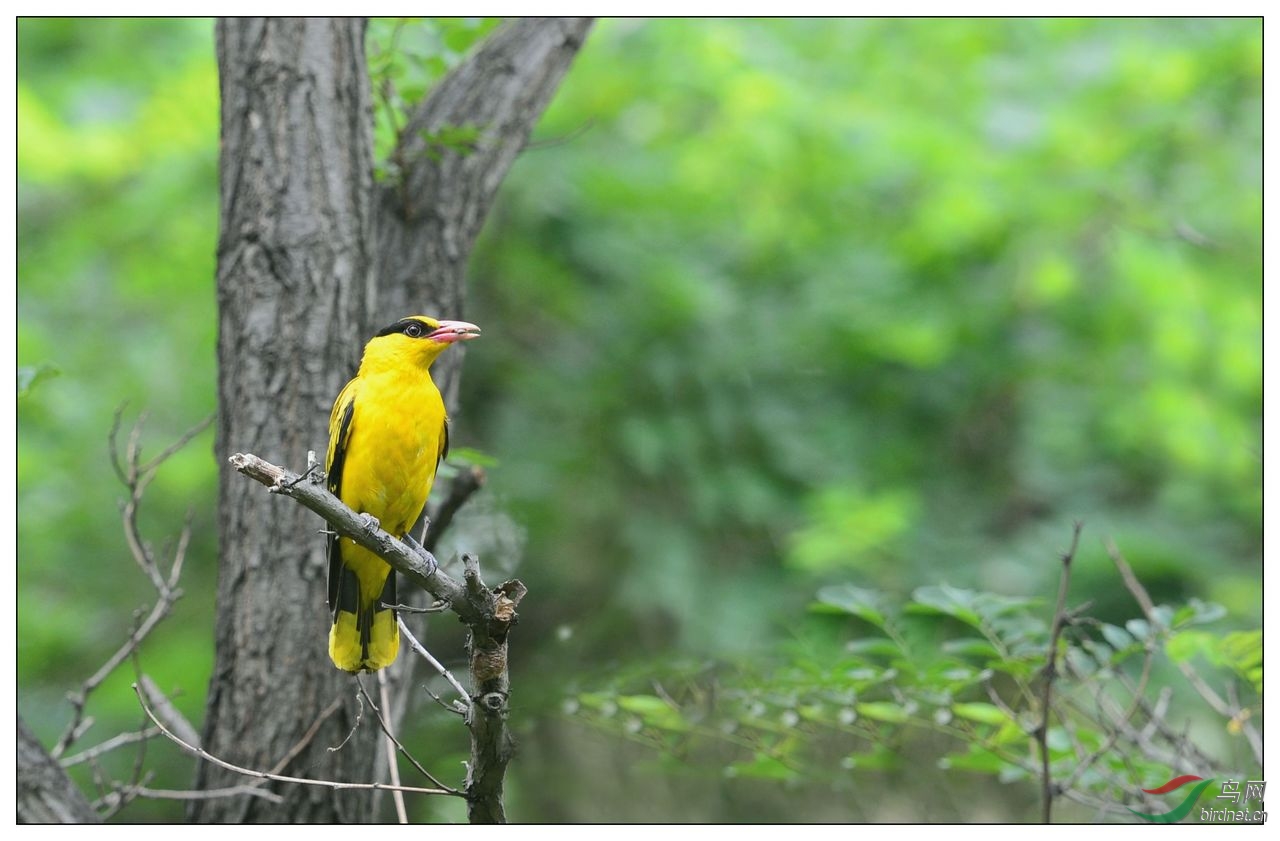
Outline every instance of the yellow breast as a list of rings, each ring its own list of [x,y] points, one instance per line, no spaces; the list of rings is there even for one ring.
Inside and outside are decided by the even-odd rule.
[[[341,499],[353,509],[376,517],[385,530],[396,536],[405,534],[420,515],[434,480],[444,432],[445,408],[439,392],[424,370],[406,374],[384,374],[362,377],[356,397],[343,469]]]

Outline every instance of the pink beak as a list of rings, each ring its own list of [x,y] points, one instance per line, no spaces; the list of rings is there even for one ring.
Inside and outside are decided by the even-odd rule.
[[[479,326],[466,322],[441,320],[437,329],[428,335],[429,338],[442,343],[449,343],[477,338],[481,332]]]

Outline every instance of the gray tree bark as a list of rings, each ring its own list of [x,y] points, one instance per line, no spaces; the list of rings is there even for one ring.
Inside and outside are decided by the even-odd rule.
[[[325,447],[329,410],[358,354],[371,291],[372,167],[371,98],[365,69],[363,20],[236,19],[217,23],[221,102],[221,226],[218,245],[219,397],[216,449],[220,465],[232,451],[253,447],[289,464],[304,464],[307,451]],[[220,564],[215,667],[207,702],[203,745],[214,755],[244,767],[270,770],[292,749],[335,698],[349,699],[338,714],[330,716],[283,774],[304,770],[338,780],[372,779],[375,740],[369,728],[361,728],[342,751],[325,750],[342,742],[355,722],[351,679],[328,664],[325,645],[329,623],[324,605],[325,549],[313,518],[295,506],[272,506],[223,470],[219,486]],[[286,800],[280,806],[247,797],[192,801],[188,817],[201,822],[285,821],[312,822],[362,821],[370,817],[368,797],[308,787],[273,785]],[[213,789],[243,782],[230,772],[202,762],[196,786]]]
[[[27,727],[20,717],[17,724],[16,764],[17,770],[17,792],[16,796],[17,822],[25,824],[80,823],[100,823],[101,819],[62,768],[50,755]]]
[[[222,99],[221,224],[218,249],[219,411],[216,452],[220,465],[235,451],[250,451],[286,465],[304,465],[307,450],[324,450],[331,401],[352,373],[372,327],[418,312],[447,317],[461,316],[465,263],[501,179],[566,70],[590,22],[554,20],[515,21],[503,27],[441,83],[411,118],[397,151],[403,180],[379,187],[372,178],[372,106],[364,50],[364,20],[220,20],[217,44]],[[374,781],[379,737],[368,715],[341,751],[328,751],[345,740],[355,724],[355,686],[328,661],[324,541],[315,534],[320,522],[299,506],[261,495],[227,468],[219,478],[220,563],[215,667],[209,690],[203,743],[209,753],[244,767],[343,781]],[[354,822],[373,817],[371,794],[272,784],[283,804],[243,797],[192,802],[188,816],[195,821]],[[473,124],[482,128],[475,152],[426,155],[418,128]],[[212,789],[237,783],[227,771],[201,763],[196,785]],[[457,382],[455,366],[434,370],[451,407]],[[495,791],[488,791],[482,817],[502,817],[500,776]],[[306,739],[309,730],[336,699],[344,704]],[[295,751],[287,769],[275,766]]]

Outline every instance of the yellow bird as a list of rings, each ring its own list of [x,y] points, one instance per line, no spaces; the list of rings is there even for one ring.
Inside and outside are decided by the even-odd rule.
[[[341,390],[331,412],[326,468],[329,490],[355,511],[377,520],[383,530],[403,539],[421,514],[435,478],[437,467],[448,451],[448,420],[442,398],[429,373],[429,366],[451,343],[476,338],[481,331],[473,324],[414,315],[386,327],[367,343],[357,375]],[[346,537],[329,539],[328,603],[334,619],[329,638],[329,654],[336,667],[352,673],[382,669],[394,661],[398,653],[399,636],[394,610],[382,606],[397,604],[395,573],[386,562]]]

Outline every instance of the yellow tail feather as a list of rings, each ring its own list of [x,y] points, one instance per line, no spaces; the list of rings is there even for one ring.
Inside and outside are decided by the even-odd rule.
[[[394,610],[375,610],[371,607],[361,611],[360,622],[355,614],[340,610],[329,634],[329,652],[331,659],[338,668],[353,673],[363,670],[374,671],[384,668],[394,662],[398,653],[399,633]]]

